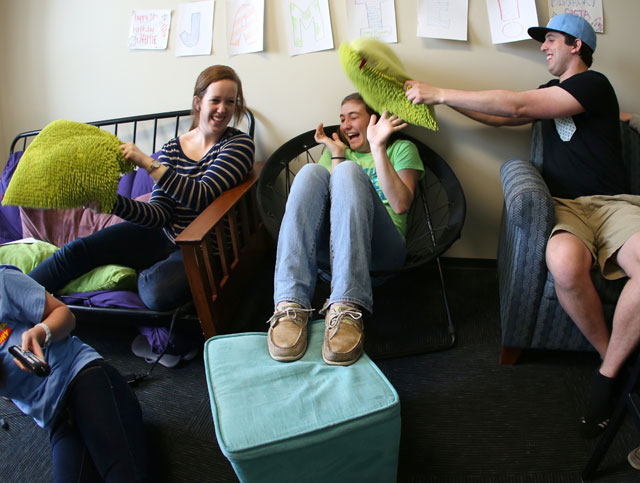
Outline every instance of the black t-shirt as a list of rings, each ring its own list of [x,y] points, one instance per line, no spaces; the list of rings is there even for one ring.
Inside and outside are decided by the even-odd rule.
[[[628,193],[628,179],[622,159],[619,118],[619,107],[615,91],[606,77],[598,72],[588,70],[571,77],[560,83],[558,79],[552,80],[539,88],[559,86],[571,94],[586,109],[583,113],[563,119],[542,119],[543,151],[543,176],[553,196],[572,199],[581,196],[601,194],[610,195]]]

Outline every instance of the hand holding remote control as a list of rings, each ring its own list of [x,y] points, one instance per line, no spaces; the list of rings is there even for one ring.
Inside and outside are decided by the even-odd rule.
[[[49,375],[51,371],[50,366],[39,358],[31,351],[24,351],[19,345],[14,345],[9,348],[9,352],[24,366],[28,368],[38,376],[45,377]]]

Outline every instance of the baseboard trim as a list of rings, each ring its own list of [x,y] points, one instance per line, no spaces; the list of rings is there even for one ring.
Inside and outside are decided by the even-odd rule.
[[[452,269],[458,269],[463,270],[467,269],[480,270],[490,270],[495,271],[497,268],[497,259],[473,258],[442,257],[441,257],[440,261],[443,268]]]

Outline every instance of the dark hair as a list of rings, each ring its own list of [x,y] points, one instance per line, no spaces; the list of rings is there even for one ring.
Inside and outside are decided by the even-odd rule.
[[[350,101],[354,101],[359,102],[363,104],[367,113],[371,115],[375,114],[379,118],[379,113],[369,106],[358,92],[353,93],[348,95],[341,101],[341,106]]]
[[[194,88],[191,115],[193,116],[191,129],[197,128],[199,121],[198,111],[196,109],[196,99],[201,101],[210,84],[223,80],[230,80],[236,83],[237,87],[237,95],[235,109],[235,123],[245,114],[246,107],[242,89],[242,84],[240,79],[236,72],[230,67],[223,65],[213,65],[201,72],[196,81]]]
[[[380,119],[380,114],[372,108],[366,103],[362,97],[357,91],[353,93],[348,95],[341,101],[341,106],[348,102],[353,101],[361,103],[365,108],[366,112],[370,115],[375,115],[377,119]],[[391,145],[399,138],[398,133],[392,133],[387,142],[387,146]],[[348,140],[344,136],[338,128],[338,134],[341,140],[348,146]]]
[[[591,67],[593,60],[593,50],[582,40],[582,45],[579,54],[580,57],[587,67]],[[564,36],[566,45],[571,46],[575,45],[577,38],[569,34],[563,32],[559,32]]]

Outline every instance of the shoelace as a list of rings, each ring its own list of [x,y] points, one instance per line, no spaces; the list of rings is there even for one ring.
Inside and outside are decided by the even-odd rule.
[[[280,318],[285,317],[293,320],[297,325],[302,321],[298,319],[298,315],[306,313],[311,313],[315,309],[308,309],[293,307],[287,307],[286,309],[278,311],[277,309],[271,317],[266,323],[270,325],[276,323]]]
[[[329,339],[331,339],[335,336],[339,329],[344,319],[348,317],[354,321],[358,320],[362,317],[362,313],[356,309],[351,308],[347,308],[339,312],[337,310],[330,318],[328,324],[330,334]]]

